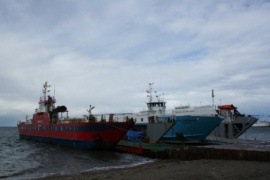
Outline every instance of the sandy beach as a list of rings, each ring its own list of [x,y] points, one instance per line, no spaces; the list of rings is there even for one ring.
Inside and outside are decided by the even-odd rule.
[[[60,175],[56,175],[40,179],[45,180],[84,180],[89,179],[98,180],[105,179],[116,180],[135,179],[133,180],[142,179],[152,180],[163,179],[229,179],[270,179],[270,162],[244,161],[222,160],[197,160],[191,161],[169,160],[156,160],[155,162],[134,167],[128,168],[107,170],[97,171],[91,171],[84,173],[77,174],[65,176]]]

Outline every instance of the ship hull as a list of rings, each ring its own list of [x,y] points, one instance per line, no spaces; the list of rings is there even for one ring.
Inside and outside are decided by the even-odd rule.
[[[90,122],[86,123],[76,123],[58,124],[46,126],[38,126],[26,125],[26,124],[18,126],[20,139],[34,140],[40,142],[56,144],[73,147],[79,148],[92,149],[111,149],[115,147],[115,146],[125,134],[130,127],[135,123],[132,122]]]
[[[136,137],[136,131],[132,130],[130,130],[126,133],[125,138],[119,141],[119,142],[115,148],[121,151],[126,152],[143,155],[148,151],[157,147],[157,142],[168,130],[172,128],[175,124],[174,122],[168,122],[166,123],[151,123],[137,124],[133,126],[133,129],[141,130],[137,132],[139,132],[138,137]]]
[[[189,143],[198,142],[203,142],[206,138],[211,132],[211,131],[219,125],[223,119],[224,118],[222,118],[218,116],[186,116],[182,115],[184,116],[175,116],[159,117],[160,122],[161,121],[175,121],[175,125],[162,137],[160,141],[170,143],[176,143],[191,142]]]
[[[249,116],[250,117],[237,117],[237,118],[232,120],[228,119],[226,119],[210,133],[207,139],[211,140],[215,140],[236,139],[243,134],[243,133],[257,122],[257,118]]]

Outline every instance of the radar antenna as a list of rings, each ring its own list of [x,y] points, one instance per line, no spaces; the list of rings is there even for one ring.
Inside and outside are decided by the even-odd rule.
[[[145,91],[150,95],[147,95],[148,98],[149,96],[149,102],[152,102],[152,85],[155,83],[148,83],[149,85],[149,89]]]

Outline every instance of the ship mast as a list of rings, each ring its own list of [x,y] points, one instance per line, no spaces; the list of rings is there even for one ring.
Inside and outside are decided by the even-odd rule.
[[[153,100],[152,92],[157,93],[156,91],[153,91],[152,85],[155,83],[148,83],[149,87],[147,91],[146,89],[147,95],[148,98],[149,96],[149,102],[146,102],[148,108],[147,112],[156,113],[164,113],[166,109],[166,102],[165,102],[159,98],[159,95],[156,95],[156,99],[158,100],[154,101],[156,100]]]
[[[96,107],[95,106],[91,106],[91,104],[89,109],[86,109],[89,114],[89,118],[92,114],[92,110]]]
[[[212,105],[214,108],[214,89],[212,89]]]
[[[47,80],[43,86],[44,90],[43,88],[43,97],[44,101],[48,99],[46,99],[47,97],[47,93],[51,91],[46,88],[51,87],[50,84],[49,86]]]
[[[149,97],[149,102],[152,102],[152,85],[155,83],[148,83],[149,85],[148,91],[147,89],[146,91],[149,95],[146,96]]]
[[[54,108],[54,103],[56,102],[54,97],[50,97],[49,95],[47,99],[47,94],[51,91],[48,88],[52,86],[47,83],[47,80],[43,86],[43,91],[42,89],[43,95],[43,97],[40,97],[39,106],[39,110],[37,111],[41,112],[52,111]]]

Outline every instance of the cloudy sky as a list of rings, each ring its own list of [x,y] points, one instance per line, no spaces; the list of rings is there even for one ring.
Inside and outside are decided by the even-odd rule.
[[[270,114],[270,20],[270,2],[265,0],[193,0],[162,1],[156,0],[119,0],[115,1],[101,0],[0,0],[0,61],[1,65],[0,78],[0,126],[15,126],[18,120],[24,119],[26,114],[31,116],[37,107],[43,83],[47,81],[54,86],[57,105],[66,105],[71,116],[87,114],[86,110],[90,104],[95,106],[94,113],[127,112],[137,112],[146,108],[146,90],[150,82],[154,83],[153,88],[163,96],[167,103],[167,109],[172,109],[178,105],[188,105],[195,106],[212,104],[211,89],[215,90],[215,104],[233,104],[237,106],[240,112],[247,114]]]

